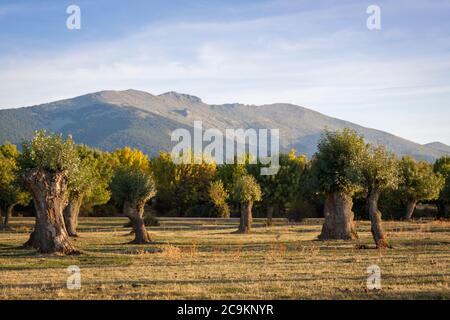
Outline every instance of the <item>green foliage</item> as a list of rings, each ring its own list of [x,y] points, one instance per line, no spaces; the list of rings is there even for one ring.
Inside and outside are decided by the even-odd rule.
[[[307,158],[303,155],[297,156],[295,150],[291,150],[290,154],[279,154],[279,169],[276,175],[261,175],[260,171],[263,166],[259,163],[255,165],[247,165],[247,171],[254,176],[261,188],[264,206],[277,205],[282,208],[286,207],[288,203],[296,202],[304,186],[302,181],[305,170],[307,166]]]
[[[439,196],[439,200],[445,202],[450,202],[450,156],[444,156],[436,161],[433,167],[433,171],[437,174],[440,174],[444,180],[445,181],[444,186],[441,191]]]
[[[47,170],[51,172],[66,171],[69,177],[69,181],[73,179],[78,175],[80,163],[76,146],[71,136],[66,139],[65,140],[61,134],[46,134],[45,130],[37,131],[36,130],[34,138],[30,141],[23,142],[22,147],[22,153],[19,158],[20,167],[24,170],[34,168]]]
[[[155,185],[151,174],[147,171],[142,170],[136,167],[129,168],[124,165],[116,170],[112,179],[111,185],[112,197],[117,204],[121,206],[126,202],[141,204],[146,202],[155,193]]]
[[[25,189],[19,176],[20,170],[18,163],[19,152],[17,150],[15,145],[9,144],[0,145],[0,206],[6,207],[17,204],[26,205],[30,202],[31,198],[30,194]]]
[[[125,202],[136,203],[145,203],[156,192],[155,183],[150,168],[150,164],[147,156],[142,151],[126,147],[126,148],[116,150],[112,155],[111,161],[114,173],[110,185],[113,200],[121,207]]]
[[[251,202],[256,202],[262,200],[262,192],[260,187],[256,180],[253,176],[247,174],[238,178],[234,183],[233,198],[237,201],[244,204]]]
[[[219,216],[224,218],[230,216],[230,213],[229,208],[227,202],[226,202],[229,196],[226,190],[225,189],[222,181],[219,180],[217,181],[212,182],[209,191],[209,195],[213,204],[215,205],[218,210]]]
[[[313,161],[313,172],[317,189],[325,193],[331,193],[336,191],[348,193],[352,194],[360,188],[363,180],[362,169],[367,147],[364,142],[363,137],[352,130],[348,129],[334,132],[327,131],[320,140],[318,146],[318,151],[315,155]]]
[[[156,199],[157,207],[158,211],[170,212],[174,212],[178,215],[185,215],[187,211],[191,208],[207,204],[210,200],[209,192],[210,186],[210,182],[213,181],[216,175],[216,164],[204,161],[200,164],[190,163],[177,165],[173,163],[170,153],[165,152],[161,152],[159,156],[151,160],[151,166],[158,192]]]
[[[393,153],[387,151],[384,146],[369,146],[362,168],[364,181],[364,185],[369,191],[375,189],[379,191],[382,191],[390,188],[393,189],[397,187],[399,182],[399,163],[396,157]]]
[[[233,191],[234,182],[239,178],[247,174],[248,161],[245,161],[245,163],[240,163],[235,159],[234,163],[230,164],[226,163],[222,164],[217,167],[217,178],[222,181],[227,192],[231,194]]]
[[[419,201],[420,200],[433,200],[437,198],[444,184],[444,180],[441,175],[433,172],[433,166],[424,161],[416,161],[410,157],[403,157],[400,162],[400,173],[401,181],[399,187],[400,196],[406,201],[411,200]]]
[[[93,149],[85,145],[78,145],[77,150],[80,160],[80,167],[78,175],[69,183],[70,192],[76,192],[83,195],[83,203],[88,206],[104,204],[109,200],[111,195],[109,189],[109,185],[111,181],[113,172],[112,170],[111,157],[108,153]]]

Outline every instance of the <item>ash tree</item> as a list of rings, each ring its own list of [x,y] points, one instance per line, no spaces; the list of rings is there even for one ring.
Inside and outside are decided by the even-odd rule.
[[[129,150],[124,153],[131,157],[120,158],[120,152],[115,154],[118,155],[118,166],[115,167],[111,185],[112,198],[118,205],[122,207],[124,215],[130,219],[135,239],[130,243],[139,244],[151,243],[151,238],[145,227],[144,216],[144,208],[147,201],[156,194],[155,185],[149,166],[148,158],[141,152],[137,150]]]
[[[438,209],[438,217],[443,218],[448,218],[450,209],[450,156],[445,156],[435,161],[434,165],[433,170],[436,174],[440,174],[444,180],[444,186],[441,191],[438,198],[435,203]]]
[[[312,172],[316,189],[325,195],[324,214],[325,219],[319,239],[321,240],[336,239],[341,239],[345,240],[358,238],[354,222],[354,214],[352,210],[353,204],[352,196],[356,191],[360,190],[362,181],[362,165],[366,152],[366,146],[362,137],[355,132],[349,129],[343,129],[345,130],[333,132],[327,131],[320,140],[318,146],[318,150],[314,157],[312,164]]]
[[[66,139],[56,134],[48,134],[43,130],[36,132],[34,138],[30,141],[25,141],[22,147],[23,151],[19,158],[19,162],[21,166],[21,176],[33,199],[36,212],[36,219],[35,228],[25,246],[35,248],[42,253],[74,254],[78,252],[72,244],[66,230],[63,215],[67,194],[69,181],[78,174],[80,162],[74,141],[70,136]]]
[[[97,205],[106,203],[110,198],[110,193],[108,189],[110,180],[112,176],[112,171],[107,154],[84,145],[80,145],[76,147],[80,161],[78,173],[69,183],[69,194],[67,204],[63,212],[65,223],[69,236],[76,237],[78,236],[77,232],[78,220],[80,209],[83,204],[90,205]]]
[[[444,185],[444,179],[440,174],[436,174],[433,170],[433,166],[427,162],[423,161],[417,161],[410,157],[403,157],[400,162],[400,175],[401,181],[399,185],[399,192],[402,199],[406,204],[406,209],[404,217],[407,220],[411,220],[416,207],[416,206],[419,201],[433,200],[437,199]]]
[[[247,174],[240,177],[238,177],[234,184],[233,191],[233,198],[238,202],[242,204],[241,211],[240,223],[238,231],[240,233],[248,233],[251,231],[253,218],[252,214],[252,210],[254,202],[261,201],[262,197],[261,189],[259,185],[254,177],[248,174]]]
[[[19,175],[20,175],[18,161],[19,153],[15,145],[9,144],[8,143],[0,146],[0,229],[10,229],[9,224],[9,218],[12,216],[15,205],[26,205],[30,202],[31,198],[30,194],[25,189]],[[3,221],[1,211],[3,206],[5,210],[5,216]]]
[[[367,192],[367,202],[370,220],[371,220],[371,232],[377,248],[386,248],[390,246],[382,227],[382,214],[378,208],[378,204],[381,193],[389,189],[393,189],[397,187],[399,182],[399,169],[397,157],[392,153],[388,152],[384,146],[370,146],[363,164],[362,170],[363,172],[363,182]]]

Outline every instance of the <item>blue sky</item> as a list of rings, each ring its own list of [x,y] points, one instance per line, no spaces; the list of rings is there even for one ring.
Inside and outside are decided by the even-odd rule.
[[[252,104],[290,102],[369,127],[384,130],[420,143],[439,141],[450,144],[450,0],[342,1],[284,1],[280,0],[254,1],[231,0],[227,1],[205,0],[188,1],[48,0],[38,1],[0,0],[0,108],[27,106],[107,89],[119,90],[133,88],[156,94],[172,90],[197,95],[208,103],[238,102]],[[82,30],[67,30],[66,25],[66,7],[76,3],[81,9]],[[381,8],[381,30],[371,31],[366,28],[366,8],[373,3]]]

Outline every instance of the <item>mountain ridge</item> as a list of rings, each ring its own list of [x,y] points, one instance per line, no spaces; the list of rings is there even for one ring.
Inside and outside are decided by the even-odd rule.
[[[27,107],[0,110],[0,144],[9,141],[19,145],[21,140],[31,138],[35,130],[42,129],[74,135],[75,141],[103,149],[110,150],[128,145],[142,149],[150,155],[154,155],[160,150],[170,150],[174,143],[170,141],[170,133],[177,128],[185,128],[191,131],[194,120],[202,120],[204,129],[217,128],[223,131],[228,128],[255,128],[280,129],[280,151],[288,151],[291,147],[311,157],[316,150],[317,141],[325,129],[334,130],[349,127],[364,135],[367,142],[385,145],[400,156],[410,155],[418,159],[432,161],[450,152],[445,145],[436,143],[421,145],[386,132],[361,126],[351,122],[327,116],[314,110],[288,103],[277,103],[261,105],[250,105],[235,103],[217,105],[204,103],[201,98],[192,95],[171,91],[158,95],[139,90],[130,89],[122,91],[105,90],[58,101]]]

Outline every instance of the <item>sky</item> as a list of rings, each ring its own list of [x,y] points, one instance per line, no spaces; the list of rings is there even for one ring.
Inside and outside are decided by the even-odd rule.
[[[339,1],[265,0],[126,1],[116,0],[0,0],[0,109],[34,105],[103,90],[124,90],[132,88],[156,94],[173,91],[195,95],[212,104],[232,103],[261,104],[280,102],[292,103],[365,126],[382,130],[421,143],[440,141],[450,145],[450,0],[394,0],[387,1],[343,0]],[[81,30],[69,30],[66,25],[68,5],[78,5],[81,11]],[[371,4],[380,7],[381,30],[368,30],[366,23],[370,15],[366,11]]]

